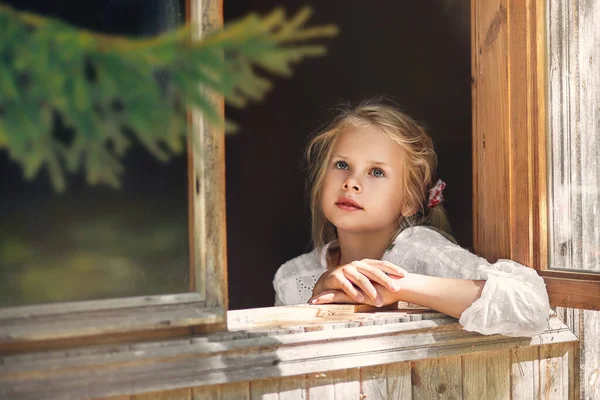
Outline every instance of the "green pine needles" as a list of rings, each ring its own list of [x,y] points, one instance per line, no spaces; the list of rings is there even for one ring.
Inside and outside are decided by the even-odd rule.
[[[165,160],[185,147],[186,130],[185,113],[188,107],[196,107],[212,124],[224,124],[211,100],[211,94],[220,93],[232,105],[242,107],[249,101],[259,101],[271,87],[270,82],[255,71],[257,67],[275,75],[290,76],[292,64],[311,56],[319,56],[325,53],[323,45],[303,44],[307,40],[334,36],[338,32],[335,26],[304,27],[310,15],[310,9],[303,9],[290,19],[279,8],[263,18],[252,14],[199,41],[192,40],[189,26],[148,39],[134,39],[100,34],[74,27],[58,20],[16,11],[0,4],[0,150],[7,150],[10,158],[22,166],[25,178],[32,179],[45,167],[55,190],[65,190],[65,174],[83,172],[89,184],[107,184],[118,188],[123,171],[122,158],[133,141],[137,140],[158,159]],[[57,137],[57,126],[68,127],[69,137]]]

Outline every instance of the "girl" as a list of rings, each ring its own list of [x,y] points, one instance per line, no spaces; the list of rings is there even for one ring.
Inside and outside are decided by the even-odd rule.
[[[328,128],[313,138],[307,149],[314,250],[291,260],[280,267],[275,276],[276,305],[343,303],[364,303],[380,306],[402,301],[418,304],[455,317],[466,330],[487,334],[500,334],[512,336],[534,336],[545,329],[549,312],[549,303],[544,281],[531,269],[509,260],[500,260],[493,265],[455,244],[444,231],[447,227],[441,201],[444,184],[440,181],[432,187],[436,158],[430,137],[415,121],[393,107],[377,101],[368,101],[339,115]]]

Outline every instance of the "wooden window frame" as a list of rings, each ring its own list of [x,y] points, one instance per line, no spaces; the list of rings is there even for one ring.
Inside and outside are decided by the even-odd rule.
[[[200,332],[210,332],[226,329],[227,292],[225,211],[224,136],[223,129],[210,126],[198,111],[191,110],[189,114],[188,178],[190,257],[190,293],[135,297],[14,307],[0,309],[0,353],[4,354],[69,347],[87,344],[140,341],[184,336]],[[193,39],[197,39],[223,25],[222,0],[186,0],[186,20],[191,23]],[[222,97],[213,97],[213,101],[223,116],[224,104]]]
[[[552,270],[548,268],[548,239],[547,116],[547,75],[546,8],[545,1],[490,0],[486,2],[471,0],[471,9],[473,144],[473,196],[474,246],[476,252],[493,261],[500,258],[509,258],[536,269],[546,282],[551,305],[556,306],[600,310],[600,274]]]
[[[50,305],[15,308],[12,315],[0,309],[0,330],[4,333],[15,320],[22,333],[20,345],[27,348],[28,354],[10,355],[0,359],[0,392],[32,399],[42,393],[49,398],[122,396],[154,392],[148,397],[167,397],[175,390],[187,397],[201,396],[222,384],[259,379],[295,376],[299,374],[316,374],[343,369],[452,356],[459,369],[463,360],[480,360],[480,352],[492,351],[518,361],[519,368],[539,359],[540,369],[566,371],[553,366],[574,365],[577,358],[577,337],[556,317],[550,318],[547,331],[532,338],[516,338],[497,335],[485,336],[466,331],[451,317],[410,318],[410,322],[383,324],[360,324],[348,307],[338,305],[277,307],[227,312],[225,241],[224,139],[222,131],[209,128],[198,113],[191,113],[192,139],[204,149],[202,163],[190,160],[190,207],[191,253],[203,266],[207,284],[204,298],[201,291],[178,295],[127,299],[128,305],[119,299],[68,304],[72,308],[55,322],[57,307]],[[194,8],[200,1],[188,0],[190,15],[203,23],[195,35],[222,23],[222,0],[202,0],[202,9]],[[15,352],[15,338],[0,337],[0,353]],[[578,374],[570,372],[565,387],[573,393],[578,393]],[[231,331],[191,336],[193,332],[216,328],[225,330],[226,318]],[[96,344],[127,339],[135,341],[154,339],[150,342],[129,344],[123,342],[108,346]],[[291,334],[287,331],[303,324],[311,324],[313,329]],[[47,351],[52,343],[70,348],[35,353],[40,347]],[[56,331],[39,330],[41,322],[51,325]],[[335,328],[348,319],[353,322],[353,327]],[[554,381],[540,382],[548,390],[554,390]],[[57,343],[56,329],[64,332],[63,342]],[[38,331],[37,337],[26,337],[26,329]],[[92,339],[95,346],[73,348],[80,344],[89,344]],[[196,291],[203,284],[194,277]],[[223,99],[214,98],[220,106],[223,113]],[[71,330],[64,330],[60,324],[68,323]],[[50,334],[46,339],[39,336],[45,332]],[[25,316],[25,308],[32,312]],[[176,339],[174,335],[188,336]],[[197,319],[190,323],[187,318]]]

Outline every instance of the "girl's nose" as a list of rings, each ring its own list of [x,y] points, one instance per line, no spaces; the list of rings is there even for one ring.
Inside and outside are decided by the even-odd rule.
[[[350,190],[354,192],[359,193],[362,191],[361,187],[355,182],[345,181],[343,184],[343,189],[346,190]]]

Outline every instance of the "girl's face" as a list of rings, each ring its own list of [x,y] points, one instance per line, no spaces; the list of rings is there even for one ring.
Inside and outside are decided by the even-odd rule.
[[[321,206],[325,216],[338,230],[353,233],[384,232],[389,231],[391,235],[399,226],[399,219],[407,207],[403,207],[403,149],[384,134],[372,127],[356,127],[340,133],[334,145],[331,158],[326,172],[322,191]]]

